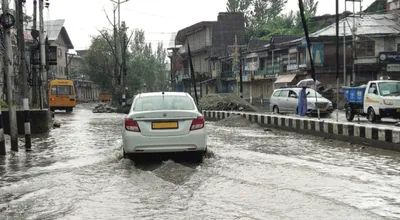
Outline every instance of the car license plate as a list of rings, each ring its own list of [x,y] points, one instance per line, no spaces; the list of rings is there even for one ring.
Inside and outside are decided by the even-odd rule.
[[[400,112],[400,109],[397,109],[397,112]]]
[[[153,122],[152,125],[152,129],[174,129],[178,128],[178,122]]]
[[[326,108],[320,108],[320,111],[326,111],[328,109]]]

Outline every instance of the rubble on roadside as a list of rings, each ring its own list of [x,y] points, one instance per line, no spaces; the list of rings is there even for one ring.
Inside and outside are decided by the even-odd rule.
[[[261,110],[243,99],[233,94],[209,94],[199,100],[200,109],[205,110],[227,111],[237,111],[256,112],[260,112]]]
[[[54,120],[53,123],[53,128],[60,128],[61,126],[61,122],[58,120]]]
[[[112,107],[107,104],[100,104],[98,105],[94,108],[92,112],[95,113],[113,113],[117,112],[117,108]]]
[[[246,118],[241,115],[230,115],[230,116],[226,118],[216,122],[217,127],[218,126],[231,127],[260,127],[256,124],[251,122]]]

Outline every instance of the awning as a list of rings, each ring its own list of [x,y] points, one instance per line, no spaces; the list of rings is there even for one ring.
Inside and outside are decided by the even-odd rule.
[[[274,83],[288,83],[292,82],[297,75],[298,74],[287,74],[283,75],[279,75],[277,79]]]

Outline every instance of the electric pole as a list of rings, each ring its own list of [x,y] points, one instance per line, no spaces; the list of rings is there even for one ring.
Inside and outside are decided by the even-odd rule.
[[[39,23],[40,29],[39,33],[40,49],[40,61],[41,65],[40,66],[41,86],[41,109],[46,108],[48,107],[47,102],[48,104],[48,100],[47,98],[48,96],[47,92],[48,80],[46,70],[46,55],[45,46],[44,25],[43,15],[44,5],[44,0],[39,0]]]
[[[13,55],[11,39],[11,28],[15,23],[15,19],[9,11],[9,5],[8,0],[3,0],[2,5],[3,16],[6,21],[2,24],[4,28],[4,42],[5,54],[4,58],[6,79],[7,89],[7,97],[9,117],[10,130],[11,144],[11,150],[17,152],[18,152],[18,139],[17,120],[16,113],[14,88],[13,77],[14,70],[13,67]]]
[[[110,0],[113,2],[117,4],[118,12],[118,18],[116,40],[116,47],[117,59],[118,69],[118,73],[120,77],[120,84],[122,91],[122,106],[124,106],[126,101],[126,93],[124,83],[124,73],[122,69],[123,62],[122,59],[122,51],[121,47],[123,42],[122,43],[121,37],[122,39],[121,35],[120,18],[120,5],[129,1],[130,0],[126,0],[121,2],[121,0],[116,0],[118,1]]]
[[[20,64],[19,69],[22,76],[23,101],[24,115],[24,122],[25,140],[25,144],[26,150],[31,150],[31,134],[29,114],[29,106],[28,81],[28,77],[26,69],[26,57],[25,50],[24,27],[23,0],[16,0],[16,5],[18,20],[18,29],[17,31],[18,43],[20,54]]]
[[[235,36],[235,41],[234,45],[227,47],[233,47],[234,49],[233,67],[233,72],[237,71],[239,68],[239,82],[236,84],[239,84],[239,94],[242,99],[243,97],[243,67],[241,53],[242,55],[242,50],[246,48],[248,46],[246,45],[238,45],[237,38],[236,34]],[[236,74],[235,75],[237,78]]]
[[[66,70],[65,69],[66,73],[67,80],[70,79],[70,67],[69,67],[74,56],[75,55],[71,54],[68,60],[68,51],[66,51],[65,54]]]
[[[36,43],[39,36],[39,32],[37,30],[37,0],[33,0],[33,26],[31,32],[31,36],[33,37],[35,44],[36,45],[31,48],[31,54],[32,74],[32,105],[37,107],[37,105],[39,102],[39,94],[38,92],[39,84],[37,72],[37,45]]]

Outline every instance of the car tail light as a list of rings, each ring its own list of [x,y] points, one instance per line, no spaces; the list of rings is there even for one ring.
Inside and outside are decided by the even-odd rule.
[[[195,119],[193,119],[190,130],[196,130],[204,128],[204,124],[205,122],[204,117],[198,117]]]
[[[137,121],[134,120],[130,118],[126,118],[125,121],[125,129],[129,131],[136,132],[140,132],[140,128]]]

